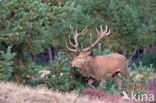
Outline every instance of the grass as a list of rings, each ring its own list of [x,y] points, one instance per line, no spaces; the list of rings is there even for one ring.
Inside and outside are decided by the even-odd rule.
[[[102,99],[95,98],[91,98],[88,96],[81,95],[81,96],[77,94],[73,93],[65,93],[57,91],[51,90],[53,89],[49,89],[42,87],[38,87],[34,88],[17,84],[16,83],[8,82],[4,82],[0,81],[0,103],[115,103],[111,101],[115,98],[112,96],[109,97],[109,100],[107,97]],[[119,103],[131,103],[129,102],[125,102],[121,98],[117,101],[119,101]]]

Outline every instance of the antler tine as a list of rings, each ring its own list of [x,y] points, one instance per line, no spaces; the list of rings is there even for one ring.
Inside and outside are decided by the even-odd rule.
[[[68,38],[70,45],[74,47],[75,48],[76,48],[75,44],[72,43],[70,37],[70,35]],[[72,26],[70,24],[70,29],[73,36],[74,37],[75,32]]]
[[[96,31],[99,36],[100,34],[97,28],[96,27]]]
[[[69,35],[68,40],[71,46],[75,47],[75,46],[71,41],[70,37]]]
[[[71,49],[66,42],[66,46],[70,51],[74,51],[74,52],[78,51],[78,37],[85,34],[88,30],[87,27],[83,30],[81,31],[83,32],[78,33],[77,27],[76,27],[75,31],[71,25],[70,24],[70,29],[73,36],[74,42],[75,43],[72,43],[69,37],[68,37],[70,45],[76,49]]]
[[[100,32],[101,35],[109,35],[108,28],[106,25],[105,30],[104,32],[101,25],[100,27],[101,31]],[[110,30],[109,29],[109,31],[110,31]],[[107,34],[107,32],[108,32],[108,33]]]
[[[75,31],[74,30],[72,26],[70,24],[70,29],[73,36],[74,42],[74,44],[72,43],[69,37],[67,38],[69,38],[69,42],[71,46],[73,46],[76,50],[78,48],[78,44],[76,39],[77,37],[76,38],[77,34],[77,27]]]
[[[79,48],[78,47],[78,37],[85,34],[88,30],[87,27],[82,31],[83,32],[78,33],[77,28],[76,26],[76,29],[74,33],[73,34],[74,41],[75,43],[75,47]]]
[[[90,46],[92,43],[92,34],[90,32]]]
[[[73,28],[70,24],[70,30],[73,31],[75,30]]]
[[[79,33],[78,34],[77,29],[76,27],[75,34],[77,38],[82,35],[86,34],[88,30],[86,26],[85,29],[84,29]]]
[[[85,28],[81,33],[81,35],[83,35],[87,33],[88,31],[87,27],[88,29],[87,25]]]
[[[66,44],[65,44],[67,48],[68,49],[73,52],[77,52],[77,48],[76,45],[71,42],[70,36],[68,36],[68,40],[71,46],[72,46],[76,49],[73,49],[69,47],[67,41]],[[70,29],[73,36],[74,38],[75,34],[74,36],[75,32],[72,26],[70,24]],[[75,41],[75,40],[74,39],[74,41]]]
[[[66,44],[67,49],[68,49],[73,52],[76,52],[76,49],[73,49],[69,47],[67,41]]]
[[[101,33],[103,31],[102,24],[100,27]],[[105,31],[107,31],[107,26],[104,28],[106,28]]]
[[[105,36],[107,32],[107,28],[108,28],[106,25],[104,32],[102,26],[101,24],[100,29],[100,33],[99,31],[96,27],[97,34],[103,36],[104,34]]]
[[[87,51],[94,47],[105,35],[109,35],[110,33],[110,29],[109,32],[107,26],[106,26],[104,31],[101,25],[100,27],[100,32],[96,27],[96,29],[98,36],[95,42],[88,47],[82,50],[83,51]]]
[[[109,31],[104,35],[109,35],[110,33],[110,28]]]

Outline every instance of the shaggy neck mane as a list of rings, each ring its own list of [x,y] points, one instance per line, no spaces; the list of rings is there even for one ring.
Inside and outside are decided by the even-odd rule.
[[[95,69],[98,69],[99,66],[98,65],[95,61],[95,56],[89,56],[85,62],[83,63],[81,68],[80,69],[80,73],[84,76],[89,77],[93,77],[95,73]]]

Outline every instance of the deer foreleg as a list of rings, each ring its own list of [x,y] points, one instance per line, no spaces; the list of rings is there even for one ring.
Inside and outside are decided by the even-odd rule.
[[[103,79],[99,80],[100,84],[99,83],[99,87],[102,87],[104,82],[105,82],[106,78],[105,76]]]
[[[121,90],[122,85],[122,81],[121,80],[118,76],[117,74],[112,77],[116,80],[116,81],[119,87],[119,90]]]
[[[95,88],[96,87],[92,86],[92,83],[95,81],[91,79],[89,79],[88,84],[89,87],[91,88]]]

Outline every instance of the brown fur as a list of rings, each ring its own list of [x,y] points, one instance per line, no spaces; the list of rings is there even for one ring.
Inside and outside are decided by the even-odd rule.
[[[83,76],[90,77],[100,82],[103,82],[107,77],[111,77],[111,76],[115,79],[121,89],[121,81],[117,74],[119,73],[123,75],[126,79],[128,78],[128,74],[126,64],[126,57],[120,54],[115,53],[115,54],[106,55],[102,56],[95,56],[95,57],[88,55],[83,55],[86,53],[80,53],[77,57],[76,56],[72,62],[71,62],[73,67],[78,67],[80,70],[80,72]],[[93,82],[91,81],[89,82],[92,82],[88,85],[92,87],[90,84]],[[79,60],[80,55],[81,57]],[[78,66],[76,65],[79,64]],[[87,54],[89,54],[88,52]]]

